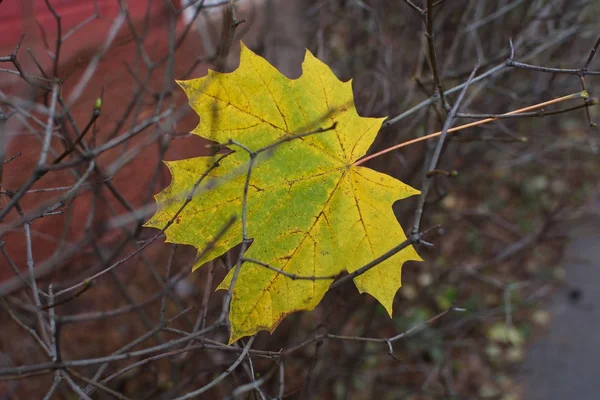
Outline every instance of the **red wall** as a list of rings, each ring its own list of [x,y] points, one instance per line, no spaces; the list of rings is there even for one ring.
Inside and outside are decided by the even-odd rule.
[[[40,31],[38,24],[42,26],[48,35],[55,35],[57,27],[55,19],[45,4],[44,0],[24,1],[7,0],[0,3],[0,47],[15,43],[23,33],[34,29],[36,34]],[[63,32],[66,32],[94,14],[94,2],[89,0],[78,1],[74,0],[51,0],[50,4],[61,17]],[[99,10],[100,15],[110,17],[115,15],[118,10],[117,2],[113,0],[98,0]],[[131,1],[132,5],[147,2],[145,1]]]
[[[96,99],[103,94],[102,114],[95,124],[94,135],[97,143],[106,142],[108,134],[118,123],[132,96],[135,84],[124,65],[134,65],[137,55],[135,42],[131,40],[129,27],[124,23],[118,38],[106,53],[77,103],[71,108],[71,112],[80,128],[88,122]],[[102,16],[111,15],[108,20],[97,19],[67,39],[61,51],[59,70],[59,76],[69,76],[62,87],[62,95],[66,99],[82,75],[92,57],[98,52],[117,13],[116,0],[100,0]],[[66,242],[76,242],[84,233],[86,220],[90,211],[92,194],[88,192],[77,196],[64,214],[38,219],[31,224],[33,249],[36,268],[61,251],[59,244],[67,226]],[[146,149],[112,177],[112,182],[126,199],[136,208],[147,203],[157,164],[161,164],[156,144]],[[40,152],[40,141],[24,129],[14,126],[18,121],[13,117],[8,128],[11,137],[5,142],[6,154],[22,154],[4,166],[2,189],[16,190],[28,179],[35,167]],[[27,23],[20,0],[4,0],[0,5],[0,57],[9,54]],[[151,27],[146,36],[149,57],[156,61],[167,53],[167,23],[163,12],[164,1],[153,1]],[[92,0],[51,0],[63,19],[65,33],[92,14]],[[52,63],[45,50],[38,33],[27,36],[18,57],[24,68],[34,74],[39,75],[26,51],[29,46],[48,72]],[[175,56],[175,77],[182,76],[201,52],[198,46],[199,40],[192,31]],[[6,250],[20,269],[25,269],[26,252],[23,228],[19,228],[2,236]],[[167,155],[172,159],[184,158],[205,151],[202,143],[185,140],[174,140]],[[10,95],[27,96],[29,87],[17,75],[0,73],[0,90]],[[48,174],[32,188],[47,188],[74,184],[73,178],[66,170]],[[56,24],[41,0],[33,0],[36,10],[35,19],[43,23],[48,35],[56,35]],[[135,29],[140,29],[148,2],[129,0],[129,7]],[[26,195],[20,203],[24,210],[33,210],[55,194],[45,195]],[[140,120],[154,113],[156,104],[149,92],[141,102]],[[179,132],[188,132],[197,125],[198,117],[190,113],[178,123],[175,129]],[[103,154],[96,162],[105,171],[120,155],[123,148]],[[161,66],[153,74],[149,84],[151,91],[160,91],[164,81],[165,67]],[[93,218],[100,225],[112,216],[106,204],[98,204]],[[0,256],[0,287],[4,280],[13,278],[14,274],[4,258]],[[102,186],[102,193],[118,213],[126,212]],[[149,129],[127,144],[132,148],[149,136],[153,130]],[[178,106],[188,102],[181,91],[174,91],[173,99]],[[3,223],[9,223],[19,217],[13,209]],[[88,265],[82,257],[76,257],[68,263]],[[170,177],[163,167],[161,181],[165,186]],[[193,76],[203,75],[207,67],[204,63]],[[59,139],[52,141],[53,148],[62,149]],[[178,21],[177,34],[182,32],[183,22]],[[112,240],[109,235],[99,233],[102,239]],[[0,199],[0,208],[6,204],[3,195]],[[120,134],[134,122],[128,121]],[[49,39],[49,47],[54,51],[54,42]],[[13,68],[5,63],[1,67]],[[98,181],[97,176],[89,181]]]
[[[42,27],[52,48],[54,45],[53,41],[57,33],[57,25],[56,20],[47,6],[45,0],[0,0],[0,48],[5,52],[15,45],[24,32],[26,36],[26,42],[36,39],[41,39],[41,27]],[[61,18],[62,33],[65,34],[95,14],[94,6],[98,3],[98,12],[100,17],[87,24],[83,29],[86,34],[86,44],[79,40],[79,46],[83,47],[104,37],[119,9],[117,0],[49,0],[50,4]],[[148,6],[149,0],[128,0],[127,5],[129,13],[134,20],[143,17]],[[161,10],[162,1],[153,1],[152,6],[152,11],[154,15]],[[67,45],[72,47],[72,43],[75,39],[67,40]],[[73,35],[72,38],[79,37],[82,35]]]

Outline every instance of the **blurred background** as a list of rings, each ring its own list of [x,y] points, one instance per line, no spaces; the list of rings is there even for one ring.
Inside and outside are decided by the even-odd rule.
[[[594,398],[594,355],[600,353],[594,295],[599,277],[595,253],[598,241],[598,139],[595,102],[599,2],[590,0],[401,0],[242,0],[238,1],[114,0],[27,0],[0,2],[0,358],[0,399],[56,398],[131,399],[218,398],[261,399],[475,399]],[[429,232],[416,248],[425,262],[405,264],[392,319],[373,298],[348,285],[332,289],[315,311],[290,314],[272,334],[262,331],[244,354],[247,339],[228,346],[228,330],[215,324],[223,308],[224,292],[214,290],[236,259],[235,251],[191,273],[196,249],[165,243],[158,231],[141,226],[155,211],[153,195],[167,186],[171,178],[162,161],[208,155],[207,142],[188,133],[199,123],[174,79],[201,77],[210,69],[230,71],[237,67],[240,40],[291,78],[299,77],[306,48],[328,65],[343,82],[351,79],[360,116],[389,117],[370,153],[441,129],[462,87],[468,83],[454,127],[586,90],[590,98],[577,97],[526,114],[459,131],[445,140],[436,170],[429,169],[437,139],[421,142],[373,159],[366,166],[396,177],[418,189],[429,183],[420,229]],[[399,222],[409,232],[420,199],[409,198],[393,205]],[[390,348],[367,338],[391,338],[405,332]],[[588,392],[559,391],[559,382]],[[327,338],[325,334],[343,335],[354,339]],[[478,63],[474,80],[466,82]]]

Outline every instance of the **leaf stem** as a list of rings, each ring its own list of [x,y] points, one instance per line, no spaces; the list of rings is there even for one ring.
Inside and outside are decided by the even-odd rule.
[[[585,91],[575,93],[526,107],[503,114],[499,115],[501,116],[514,115],[545,107],[546,106],[577,98],[587,98],[589,94]],[[357,166],[367,161],[397,149],[416,143],[436,137],[441,135],[442,131],[438,131],[430,134],[407,141],[390,147],[368,156],[362,158],[356,161],[352,166]],[[451,128],[446,132],[451,133],[468,128],[484,124],[500,119],[499,117],[492,117]]]

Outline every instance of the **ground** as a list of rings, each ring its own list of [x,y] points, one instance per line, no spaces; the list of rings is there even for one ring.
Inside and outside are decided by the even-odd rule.
[[[564,265],[566,272],[566,286],[558,292],[550,308],[552,319],[549,332],[532,345],[528,358],[522,368],[522,380],[526,387],[526,399],[535,400],[561,400],[566,399],[593,400],[598,398],[600,372],[597,367],[600,356],[600,293],[598,286],[600,279],[600,196],[596,196],[591,208],[590,214],[570,224],[569,229],[570,242],[564,256]]]

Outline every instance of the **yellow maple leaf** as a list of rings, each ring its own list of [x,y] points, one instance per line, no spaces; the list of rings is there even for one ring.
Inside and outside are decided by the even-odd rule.
[[[200,123],[192,133],[222,144],[234,141],[252,152],[279,142],[271,151],[259,153],[252,168],[247,200],[246,224],[248,236],[254,240],[245,256],[291,274],[316,277],[331,276],[343,271],[353,272],[407,239],[392,210],[393,202],[420,192],[393,178],[368,168],[351,165],[365,154],[380,128],[384,118],[363,118],[358,115],[354,105],[351,82],[341,82],[325,64],[306,51],[301,78],[290,80],[242,44],[239,68],[230,73],[209,72],[202,78],[178,82],[188,96],[190,104],[200,117]],[[222,158],[216,168],[213,156],[166,162],[172,176],[171,186],[155,196],[159,211],[144,225],[161,229],[172,219],[201,176],[205,176],[191,201],[177,217],[177,222],[166,229],[167,242],[190,244],[201,251],[209,244],[232,216],[241,214],[249,152],[230,145],[233,152]],[[296,280],[258,264],[245,261],[233,289],[229,316],[231,327],[230,343],[263,329],[273,331],[286,315],[299,310],[312,310],[324,296],[333,280]],[[401,284],[401,266],[407,260],[422,260],[411,245],[353,280],[359,290],[375,297],[391,315],[393,299]],[[225,252],[242,241],[242,222],[240,218],[196,263],[195,268]],[[233,269],[218,288],[227,289],[231,281]],[[312,135],[301,135],[319,129],[325,131]]]

